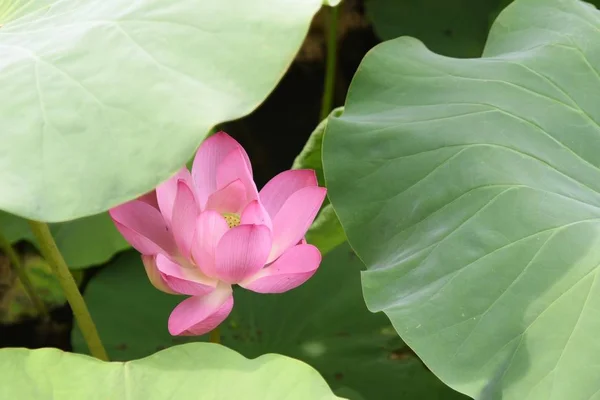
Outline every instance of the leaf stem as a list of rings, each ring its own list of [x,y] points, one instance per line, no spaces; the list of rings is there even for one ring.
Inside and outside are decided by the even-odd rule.
[[[215,329],[210,332],[209,341],[209,342],[214,343],[220,344],[220,330],[218,325]]]
[[[64,292],[68,302],[72,310],[76,321],[89,348],[91,355],[101,360],[107,361],[108,357],[99,337],[96,327],[93,321],[83,298],[76,283],[63,258],[52,236],[47,224],[40,222],[29,220],[29,225],[39,244],[41,253],[49,264],[57,278]]]
[[[19,256],[15,251],[6,237],[0,233],[0,248],[8,257],[18,277],[22,284],[25,291],[30,298],[34,306],[45,321],[50,320],[50,314],[45,304],[37,294],[33,285],[30,280],[26,270]]]
[[[324,120],[328,116],[332,109],[335,83],[335,77],[337,53],[337,31],[339,8],[340,6],[328,8],[327,40],[327,45],[326,66],[324,88],[320,116],[320,121]]]

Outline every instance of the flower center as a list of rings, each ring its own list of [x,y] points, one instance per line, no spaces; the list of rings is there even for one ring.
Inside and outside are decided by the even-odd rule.
[[[226,221],[230,229],[231,228],[236,227],[240,225],[241,221],[240,217],[238,214],[232,213],[224,213],[222,214]]]

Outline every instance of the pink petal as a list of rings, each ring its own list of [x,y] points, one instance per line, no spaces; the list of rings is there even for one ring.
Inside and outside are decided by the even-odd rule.
[[[230,229],[224,217],[217,212],[213,211],[203,211],[197,219],[196,224],[196,231],[194,241],[192,248],[192,256],[196,264],[202,271],[206,275],[212,277],[216,277],[215,266],[215,254],[220,238]]]
[[[173,236],[182,255],[186,258],[190,258],[192,244],[196,227],[196,221],[199,214],[199,208],[197,204],[193,193],[187,182],[181,179],[177,183],[177,192],[174,203],[173,209],[172,224]]]
[[[261,190],[259,194],[260,200],[263,205],[273,219],[287,199],[294,193],[305,187],[314,186],[318,186],[316,175],[313,170],[287,170],[273,177]]]
[[[245,160],[245,153],[238,149],[231,152],[228,156],[224,158],[220,165],[218,166],[216,180],[218,189],[222,188],[236,180],[240,180],[243,184],[245,188],[245,199],[243,203],[242,208],[246,206],[249,202],[258,198],[258,192],[255,183],[254,183],[251,170],[247,166]]]
[[[213,291],[216,285],[216,280],[209,278],[202,274],[200,270],[193,266],[187,267],[182,267],[160,253],[156,258],[156,265],[161,274],[163,280],[170,289],[176,293],[195,296],[205,295]]]
[[[249,158],[244,150],[238,142],[224,132],[218,132],[205,140],[200,146],[194,160],[192,170],[192,176],[197,188],[199,197],[199,203],[203,210],[209,196],[218,189],[216,177],[218,168],[222,161],[232,152],[236,150],[240,151],[246,164],[248,170],[252,175],[252,170]]]
[[[241,224],[246,225],[254,224],[255,225],[263,225],[267,226],[272,231],[272,222],[270,216],[262,205],[258,200],[254,200],[248,204],[241,214]]]
[[[172,312],[169,318],[168,324],[168,328],[171,335],[191,336],[192,335],[202,335],[211,331],[217,327],[229,314],[233,306],[233,299],[231,287],[228,285],[220,285],[217,289],[205,296],[197,296],[189,298],[180,303]]]
[[[173,176],[166,181],[160,184],[156,189],[157,200],[160,210],[169,225],[171,222],[175,199],[177,192],[178,181],[182,180],[186,182],[190,188],[194,188],[190,172],[184,166]]]
[[[138,200],[145,202],[157,209],[159,209],[157,197],[155,189],[151,191],[139,197],[138,196]]]
[[[177,252],[176,246],[173,238],[161,214],[158,210],[147,203],[139,200],[134,200],[113,208],[109,212],[117,228],[128,242],[137,250],[141,253],[147,255],[152,255],[161,252],[172,254]]]
[[[222,213],[234,213],[238,214],[242,208],[246,203],[246,189],[243,183],[239,179],[234,181],[210,195],[205,206],[205,210],[213,210]]]
[[[291,246],[295,245],[302,239],[315,218],[326,195],[326,189],[318,186],[310,186],[301,189],[292,194],[283,205],[273,220],[273,244],[270,255],[267,262],[272,262]]]
[[[147,274],[150,282],[157,289],[170,294],[174,294],[177,293],[170,289],[162,277],[162,276],[156,265],[156,256],[141,255],[141,257]]]
[[[243,280],[259,271],[263,267],[271,249],[271,233],[267,226],[261,225],[241,225],[230,229],[225,233],[219,242],[216,251],[215,264],[216,276],[223,281],[229,283],[236,283]]]
[[[307,281],[316,271],[321,261],[321,255],[319,251],[315,246],[305,244],[295,246],[290,248],[285,252],[271,265],[261,270],[256,274],[245,281],[239,283],[239,285],[247,289],[260,293],[281,293],[297,287]]]
[[[113,221],[117,229],[129,244],[139,252],[143,255],[154,255],[165,251],[159,246],[144,236],[118,222],[113,219]]]

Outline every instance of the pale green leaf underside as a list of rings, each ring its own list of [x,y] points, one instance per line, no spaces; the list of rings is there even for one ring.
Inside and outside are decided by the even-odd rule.
[[[352,83],[343,116],[330,122],[324,144],[324,167],[331,200],[354,249],[369,268],[363,275],[364,295],[371,311],[385,311],[401,336],[445,383],[475,398],[498,399],[582,400],[600,399],[600,317],[600,284],[598,277],[600,259],[600,13],[591,5],[573,0],[518,0],[501,14],[493,27],[482,59],[459,60],[434,55],[415,39],[403,38],[380,45],[366,57]]]
[[[103,362],[88,356],[64,352],[56,349],[29,350],[25,349],[5,349],[0,351],[0,370],[3,383],[0,387],[0,399],[34,399],[38,400],[53,399],[83,399],[90,400],[101,399],[156,400],[169,398],[178,399],[249,399],[298,400],[313,399],[317,400],[336,399],[323,379],[313,368],[299,361],[279,355],[269,354],[250,360],[223,346],[205,343],[190,343],[165,350],[143,359],[127,362]]]
[[[43,12],[49,8],[53,4],[58,2],[60,0],[3,0],[0,4],[0,25],[2,25],[28,14],[36,12]]]
[[[95,214],[150,190],[172,174],[188,160],[207,132],[217,123],[241,117],[254,109],[270,92],[284,73],[301,44],[313,16],[321,6],[321,0],[231,0],[199,2],[194,0],[140,0],[124,6],[121,0],[93,1],[89,0],[25,1],[0,8],[0,88],[0,140],[5,151],[0,153],[0,209],[22,216],[54,222]]]

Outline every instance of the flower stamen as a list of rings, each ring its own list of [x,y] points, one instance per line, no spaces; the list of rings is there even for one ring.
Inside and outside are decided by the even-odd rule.
[[[226,221],[230,229],[231,228],[236,227],[240,225],[241,224],[241,220],[239,215],[234,213],[224,213],[222,214]]]

